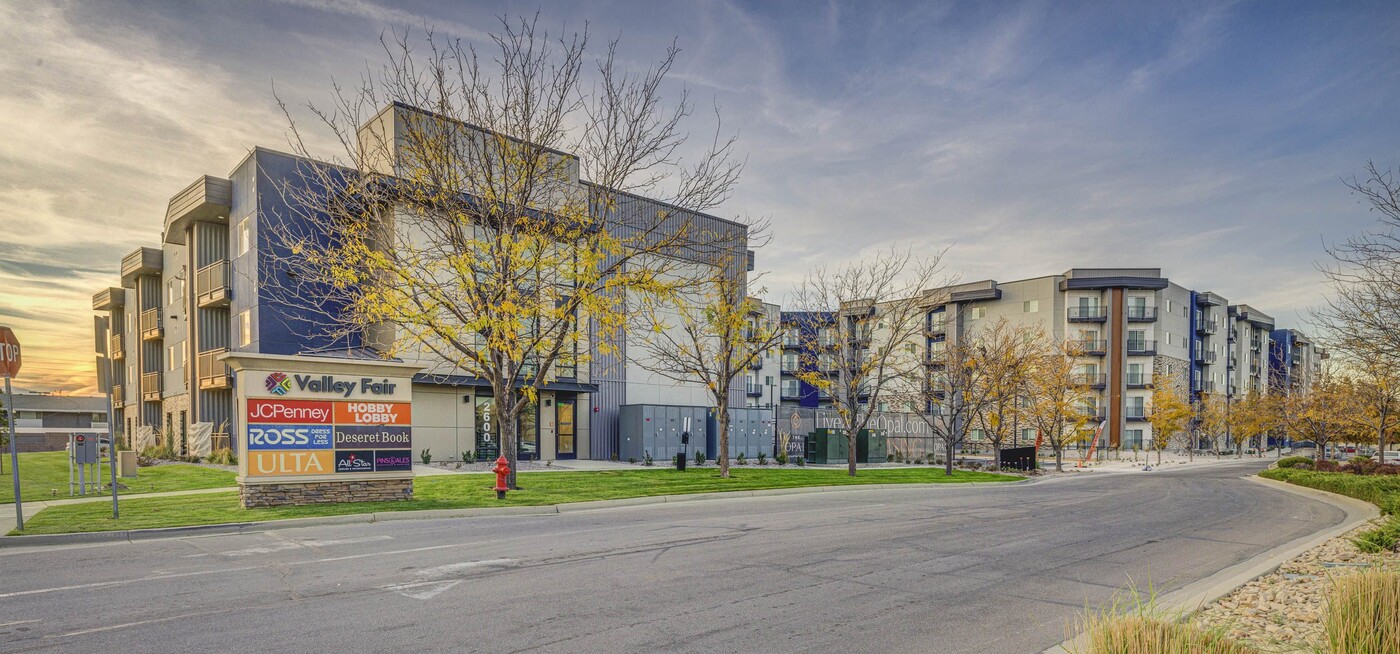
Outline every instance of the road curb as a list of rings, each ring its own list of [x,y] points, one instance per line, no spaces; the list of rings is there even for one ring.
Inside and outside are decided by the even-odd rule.
[[[38,535],[0,536],[0,548],[142,541],[146,540],[229,535],[316,526],[410,520],[455,519],[464,518],[549,515],[586,511],[680,503],[816,493],[889,489],[942,488],[1015,486],[1029,483],[1029,479],[1003,482],[924,483],[870,484],[784,488],[669,495],[589,501],[548,505],[491,507],[377,512],[250,522],[144,529]]]
[[[1273,488],[1330,504],[1346,511],[1346,518],[1336,526],[1284,543],[1162,596],[1155,603],[1155,608],[1165,615],[1187,616],[1209,603],[1227,595],[1250,581],[1273,572],[1285,562],[1380,515],[1379,508],[1370,503],[1346,496],[1251,475],[1244,479]],[[1042,652],[1042,654],[1066,654],[1082,650],[1082,643],[1076,650],[1076,644],[1084,636],[1080,634]]]

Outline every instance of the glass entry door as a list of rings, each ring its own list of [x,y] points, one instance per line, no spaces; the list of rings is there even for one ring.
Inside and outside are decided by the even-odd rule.
[[[576,443],[575,412],[575,402],[571,400],[555,402],[556,410],[557,458],[562,459],[573,459],[577,458]]]
[[[518,423],[518,458],[524,460],[533,460],[539,458],[539,438],[537,414],[538,406],[536,402],[531,402],[520,408]]]

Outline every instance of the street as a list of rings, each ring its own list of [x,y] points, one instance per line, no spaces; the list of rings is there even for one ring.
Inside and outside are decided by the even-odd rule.
[[[1277,545],[1343,521],[1341,509],[1241,479],[1268,464],[1266,459],[1145,473],[1096,474],[1019,484],[872,489],[593,510],[557,515],[374,523],[117,544],[0,550],[0,651],[105,652],[277,651],[296,652],[684,652],[1038,652],[1064,639],[1068,622],[1087,605],[1099,604],[1130,583],[1167,592]]]

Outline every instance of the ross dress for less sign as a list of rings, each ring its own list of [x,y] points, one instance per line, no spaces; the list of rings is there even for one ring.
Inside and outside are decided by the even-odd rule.
[[[247,397],[244,409],[246,474],[250,477],[349,476],[367,473],[412,473],[412,412],[410,379],[248,371],[242,383],[252,383],[259,397]]]

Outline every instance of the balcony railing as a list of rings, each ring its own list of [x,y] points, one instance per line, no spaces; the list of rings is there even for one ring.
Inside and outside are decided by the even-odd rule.
[[[1217,326],[1214,321],[1197,319],[1195,325],[1196,331],[1201,334],[1214,334],[1217,330]]]
[[[1130,421],[1145,421],[1147,418],[1144,407],[1130,406],[1126,408],[1125,414],[1125,418]]]
[[[112,399],[112,405],[114,409],[119,409],[125,407],[125,388],[120,385],[115,385],[111,387]]]
[[[1071,342],[1072,347],[1086,355],[1091,356],[1103,356],[1107,351],[1107,340],[1101,339],[1081,339],[1072,341]]]
[[[1203,364],[1213,364],[1217,359],[1217,354],[1213,351],[1199,350],[1195,353],[1197,362]]]
[[[1157,307],[1135,306],[1129,306],[1127,309],[1127,322],[1155,322],[1157,319]]]
[[[754,384],[746,384],[746,395],[753,397],[760,397],[764,394],[764,389],[762,385]]]
[[[1105,308],[1100,306],[1067,307],[1067,320],[1070,322],[1104,322],[1107,318],[1107,312]]]
[[[221,260],[202,267],[196,273],[196,283],[197,305],[202,308],[228,306],[231,294],[229,286],[230,268],[230,262],[226,260]]]
[[[1095,408],[1082,408],[1080,411],[1082,416],[1087,420],[1093,422],[1101,422],[1105,420],[1105,412],[1103,408],[1099,407]]]
[[[781,390],[781,397],[784,399],[798,399],[800,396],[800,388],[784,387]]]
[[[109,349],[108,353],[110,358],[114,360],[124,359],[124,349],[125,344],[124,335],[119,333],[110,335],[109,344]]]
[[[1254,352],[1260,352],[1262,348],[1262,343],[1261,339],[1252,339],[1250,343],[1251,350]]]
[[[1136,356],[1145,355],[1155,355],[1157,350],[1157,342],[1154,340],[1128,340],[1126,347],[1127,354]]]
[[[1141,373],[1134,374],[1130,373],[1126,375],[1126,384],[1129,389],[1139,389],[1151,387],[1151,377]]]
[[[1214,393],[1216,389],[1216,385],[1214,381],[1201,381],[1200,384],[1200,391],[1204,393]]]
[[[140,334],[141,340],[158,340],[162,337],[162,333],[159,318],[159,310],[154,308],[142,311],[139,318]]]
[[[1107,375],[1100,373],[1075,373],[1072,378],[1072,382],[1076,385],[1093,387],[1094,388],[1101,388],[1106,387]]]
[[[749,368],[753,370],[761,370],[764,365],[764,360],[762,356],[756,356],[750,361]]]
[[[1238,367],[1238,358],[1235,354],[1231,354],[1228,359],[1228,365],[1227,363],[1229,369],[1234,369]]]
[[[1256,363],[1252,363],[1249,367],[1250,376],[1257,377],[1261,376],[1262,370],[1260,364]]]
[[[229,371],[227,365],[217,359],[227,352],[227,348],[219,348],[214,350],[198,353],[198,370],[199,386],[200,390],[223,389],[230,387]]]
[[[157,371],[152,373],[143,373],[141,380],[142,401],[160,401],[162,388],[162,374]]]

